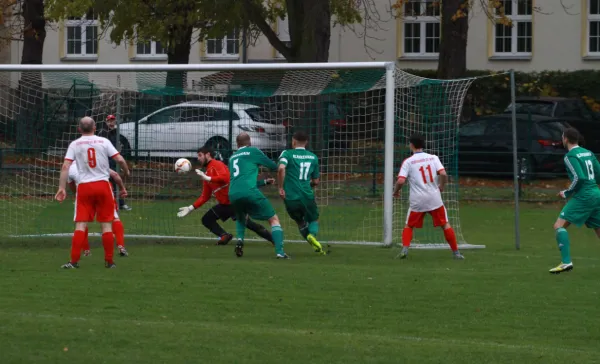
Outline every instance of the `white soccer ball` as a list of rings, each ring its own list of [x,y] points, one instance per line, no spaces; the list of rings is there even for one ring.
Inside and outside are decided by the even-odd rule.
[[[174,168],[176,173],[180,173],[181,174],[186,173],[190,171],[192,167],[191,163],[188,159],[184,158],[179,158],[175,163]]]

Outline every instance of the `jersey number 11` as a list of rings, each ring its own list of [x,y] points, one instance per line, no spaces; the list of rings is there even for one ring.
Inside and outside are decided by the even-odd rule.
[[[425,172],[425,168],[428,172],[429,177],[430,181],[429,182],[433,183],[434,181],[433,175],[432,173],[431,166],[429,165],[425,166],[427,167],[422,166],[418,169],[421,173],[423,180],[424,184],[426,184],[428,183]]]

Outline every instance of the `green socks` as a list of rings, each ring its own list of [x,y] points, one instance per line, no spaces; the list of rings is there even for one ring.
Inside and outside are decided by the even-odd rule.
[[[283,231],[280,225],[275,225],[271,227],[272,236],[275,246],[275,250],[276,254],[279,254],[283,255],[285,254],[283,248]]]
[[[313,235],[315,238],[318,234],[319,230],[319,225],[318,221],[314,221],[309,223],[308,228],[309,234]]]
[[[237,219],[236,222],[236,235],[237,239],[243,241],[245,237],[245,229],[246,231],[245,221],[242,219]]]
[[[561,255],[561,260],[563,264],[571,263],[570,248],[570,244],[568,232],[565,228],[558,228],[556,231],[556,236],[557,244],[559,248]]]

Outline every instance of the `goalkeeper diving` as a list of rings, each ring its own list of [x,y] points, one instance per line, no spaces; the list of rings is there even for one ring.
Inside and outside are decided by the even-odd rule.
[[[308,137],[304,131],[296,131],[292,137],[292,149],[285,150],[279,158],[277,178],[280,196],[284,201],[285,207],[291,219],[295,221],[303,238],[311,245],[317,253],[325,255],[326,253],[316,238],[319,231],[319,213],[313,189],[319,182],[319,164],[317,156],[306,149]]]

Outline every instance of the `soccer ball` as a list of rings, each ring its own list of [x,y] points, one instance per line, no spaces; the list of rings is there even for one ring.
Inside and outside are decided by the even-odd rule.
[[[188,159],[182,158],[181,158],[176,161],[174,166],[175,172],[182,174],[190,171],[192,167],[191,163]]]

